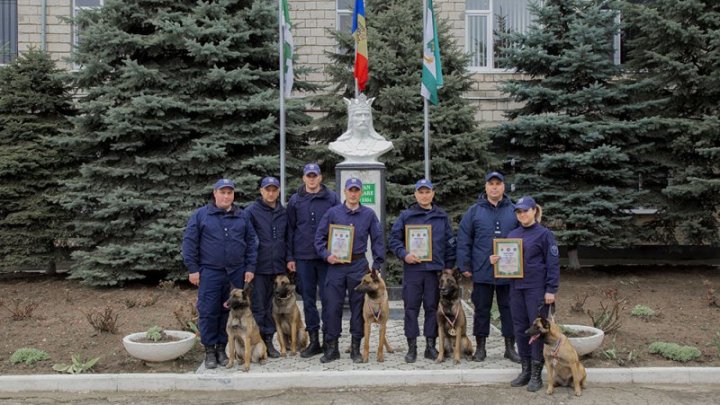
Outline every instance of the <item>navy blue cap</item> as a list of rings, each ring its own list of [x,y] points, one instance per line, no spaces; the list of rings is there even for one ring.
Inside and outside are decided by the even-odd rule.
[[[430,180],[424,179],[420,179],[415,185],[415,190],[419,190],[419,189],[424,187],[427,188],[431,190],[433,189],[433,185]]]
[[[358,188],[362,191],[362,183],[360,179],[356,178],[349,178],[345,183],[345,190],[348,190],[352,188]]]
[[[265,188],[269,186],[274,186],[278,188],[280,187],[280,183],[278,179],[274,177],[270,176],[262,179],[261,184],[261,188]]]
[[[523,210],[523,211],[534,208],[537,206],[535,201],[532,197],[528,196],[522,196],[515,204],[515,210]]]
[[[232,180],[228,179],[220,179],[214,184],[213,189],[216,190],[223,188],[230,188],[234,190],[235,188],[235,184]]]
[[[491,171],[493,172],[489,172],[485,177],[485,182],[489,182],[491,179],[496,178],[503,182],[504,182],[504,175],[496,171]]]
[[[315,163],[309,163],[304,166],[303,174],[306,175],[313,173],[313,174],[320,175],[321,173],[319,165]]]

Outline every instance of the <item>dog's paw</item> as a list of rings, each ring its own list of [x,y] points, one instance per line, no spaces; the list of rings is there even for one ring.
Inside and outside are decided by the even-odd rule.
[[[460,365],[461,363],[461,361],[457,359],[455,359],[454,362],[455,365]]]
[[[284,358],[287,357],[287,353],[283,351],[281,351],[280,354],[280,356]],[[291,355],[294,355],[293,351],[292,353],[291,351]]]
[[[582,396],[582,391],[580,390],[576,390],[575,393],[576,396]]]
[[[242,368],[243,372],[249,372],[250,368],[249,366],[243,366]]]
[[[548,395],[552,395],[554,391],[552,385],[549,385],[546,391],[547,396]]]

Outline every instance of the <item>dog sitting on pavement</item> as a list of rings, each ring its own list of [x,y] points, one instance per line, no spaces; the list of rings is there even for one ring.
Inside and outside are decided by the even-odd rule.
[[[530,336],[530,345],[539,338],[543,338],[543,354],[547,371],[548,384],[547,395],[552,395],[555,386],[574,386],[575,396],[581,396],[586,380],[586,371],[579,359],[577,352],[568,339],[561,331],[552,314],[547,319],[539,314],[534,321],[530,328],[526,329],[526,334]]]
[[[308,333],[305,329],[305,325],[301,317],[301,313],[297,304],[295,293],[296,289],[295,272],[290,272],[287,274],[279,274],[274,278],[272,316],[276,327],[278,339],[280,347],[280,355],[285,358],[289,344],[290,351],[290,355],[296,355],[298,351],[302,350],[306,347],[308,340]]]
[[[378,362],[384,362],[384,347],[389,354],[394,352],[387,339],[387,325],[390,313],[389,306],[389,300],[386,285],[379,272],[374,269],[369,269],[367,274],[363,278],[361,282],[354,290],[365,294],[363,310],[364,328],[364,345],[362,353],[362,362],[367,364],[369,356],[369,344],[370,332],[372,324],[379,324],[379,340],[376,358]]]
[[[236,288],[231,290],[229,299],[225,303],[230,310],[226,330],[228,337],[228,343],[226,347],[226,353],[229,359],[227,368],[232,368],[234,364],[235,360],[244,362],[243,371],[247,372],[250,368],[250,361],[254,362],[264,364],[267,358],[267,348],[262,338],[257,324],[251,310],[251,299],[252,293],[251,289],[240,289]]]
[[[467,360],[471,359],[473,351],[472,344],[467,335],[467,326],[466,319],[460,296],[460,287],[461,275],[457,269],[453,270],[445,270],[441,273],[439,282],[440,300],[437,313],[439,344],[437,363],[443,362],[445,356],[452,353],[456,365],[459,364],[461,355],[464,355]]]

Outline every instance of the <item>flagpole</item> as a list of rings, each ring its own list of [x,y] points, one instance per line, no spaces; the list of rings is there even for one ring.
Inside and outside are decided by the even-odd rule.
[[[283,13],[282,0],[278,0],[278,17],[279,39],[278,43],[279,51],[279,112],[279,125],[280,159],[280,201],[283,206],[286,204],[286,195],[285,186],[286,182],[285,153],[286,146],[285,113],[285,80],[284,40]]]
[[[424,167],[425,177],[427,180],[431,180],[430,173],[430,159],[429,136],[429,110],[428,101],[426,97],[422,97],[423,101],[424,127]],[[422,26],[424,31],[426,24],[426,18],[427,0],[423,0],[423,24]],[[423,39],[424,41],[424,34]]]

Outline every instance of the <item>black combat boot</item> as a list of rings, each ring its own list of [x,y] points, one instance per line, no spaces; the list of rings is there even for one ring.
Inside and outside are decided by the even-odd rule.
[[[504,357],[515,363],[520,363],[520,358],[515,348],[515,339],[512,337],[505,337],[505,350]]]
[[[307,358],[315,356],[315,355],[323,353],[323,350],[320,345],[319,338],[319,330],[309,331],[310,342],[306,348],[300,352],[300,356],[303,358]]]
[[[222,343],[218,343],[215,347],[216,349],[216,353],[217,363],[221,366],[227,366],[229,360],[226,353],[226,344]]]
[[[363,361],[360,351],[361,338],[353,336],[351,340],[351,354],[350,356],[354,363],[362,363]]]
[[[542,361],[537,361],[533,360],[531,363],[530,380],[527,387],[527,391],[534,392],[539,390],[542,388],[543,384],[541,375],[544,364]]]
[[[476,336],[476,350],[473,356],[473,361],[477,362],[481,362],[485,360],[487,355],[486,350],[486,337]]]
[[[531,361],[530,358],[522,358],[520,362],[521,366],[521,372],[515,379],[511,381],[511,387],[520,387],[528,384],[530,380]]]
[[[278,358],[280,357],[280,353],[274,348],[273,343],[273,334],[263,334],[262,338],[267,348],[267,356],[270,358]]]
[[[327,363],[339,359],[340,355],[338,345],[338,339],[332,340],[326,340],[324,343],[324,354],[320,359],[321,363]]]
[[[205,347],[205,358],[204,362],[206,369],[215,369],[218,365],[216,353],[216,349],[215,345],[209,345]]]
[[[409,338],[408,336],[407,340],[408,346],[408,351],[406,355],[405,356],[405,362],[408,363],[413,363],[416,361],[417,357],[417,338]]]
[[[439,353],[435,346],[436,344],[436,338],[432,337],[426,337],[426,346],[424,354],[425,359],[436,360],[437,358]]]

